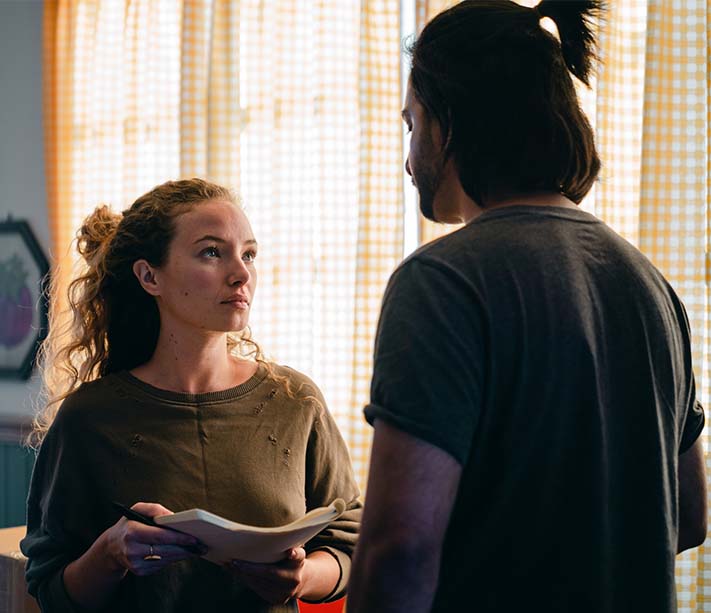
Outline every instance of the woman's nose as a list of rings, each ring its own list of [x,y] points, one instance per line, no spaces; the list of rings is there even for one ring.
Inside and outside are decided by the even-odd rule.
[[[240,259],[238,263],[228,279],[229,286],[235,286],[239,287],[245,284],[249,281],[251,276],[250,272],[244,262]]]

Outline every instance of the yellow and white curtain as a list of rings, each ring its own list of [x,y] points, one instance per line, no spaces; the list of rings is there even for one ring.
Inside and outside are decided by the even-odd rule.
[[[384,284],[402,254],[402,159],[399,76],[399,4],[387,0],[47,0],[44,17],[46,142],[52,256],[68,270],[68,246],[84,215],[104,201],[120,211],[155,184],[178,177],[203,176],[238,190],[260,245],[259,284],[250,326],[267,355],[309,374],[321,388],[349,445],[361,486],[365,484],[371,432],[361,415],[368,398],[373,338]]]

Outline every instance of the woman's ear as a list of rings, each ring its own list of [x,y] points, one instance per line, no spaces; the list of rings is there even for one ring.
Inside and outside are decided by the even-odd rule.
[[[133,272],[139,283],[147,293],[153,296],[157,296],[160,295],[159,285],[158,284],[155,273],[155,269],[144,259],[140,259],[133,263]]]

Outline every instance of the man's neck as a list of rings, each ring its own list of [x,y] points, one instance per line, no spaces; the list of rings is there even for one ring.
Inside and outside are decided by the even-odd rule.
[[[515,194],[491,200],[484,210],[488,210],[510,206],[554,206],[566,208],[579,208],[574,202],[561,194],[556,192],[534,192],[530,193]]]
[[[436,219],[444,223],[469,223],[478,217],[486,211],[512,206],[556,206],[566,208],[578,208],[575,203],[558,192],[552,191],[502,192],[489,195],[485,207],[481,206],[469,197],[463,188],[453,159],[449,159],[443,168],[433,206]]]
[[[578,205],[560,193],[540,191],[542,192],[533,192],[513,194],[488,199],[486,207],[481,207],[474,203],[466,210],[469,214],[464,223],[469,223],[485,212],[493,210],[515,206],[527,206],[556,207],[574,209],[578,209]]]

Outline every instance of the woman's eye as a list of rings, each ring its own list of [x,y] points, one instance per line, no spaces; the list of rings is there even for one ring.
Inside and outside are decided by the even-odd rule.
[[[201,255],[212,258],[215,257],[219,257],[219,250],[215,247],[206,247],[201,253]]]
[[[252,262],[255,260],[256,256],[257,255],[255,251],[248,251],[250,252],[246,252],[243,256],[243,260],[246,262]]]

